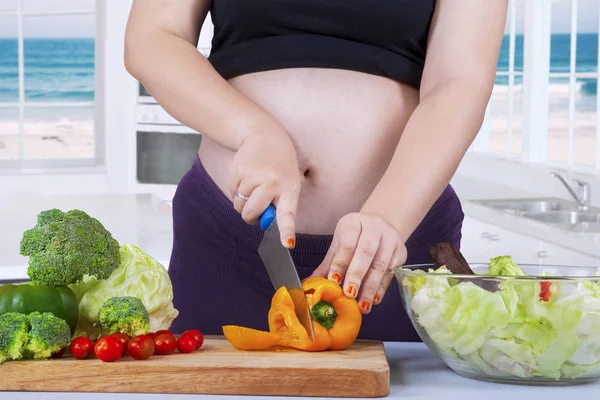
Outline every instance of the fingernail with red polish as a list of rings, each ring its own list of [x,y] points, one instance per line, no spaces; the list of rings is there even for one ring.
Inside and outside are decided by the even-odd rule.
[[[289,248],[294,248],[295,246],[295,240],[293,238],[289,237],[290,238],[287,238],[286,242]]]
[[[331,279],[337,283],[338,285],[341,284],[341,276],[338,272],[334,272],[331,276]]]
[[[379,304],[381,300],[381,296],[378,294],[377,293],[374,297],[374,302],[375,304]]]
[[[360,305],[361,309],[366,312],[369,312],[371,307],[371,304],[369,300],[366,299],[362,301]]]
[[[346,293],[355,298],[357,294],[357,287],[353,284],[349,284],[346,289]]]

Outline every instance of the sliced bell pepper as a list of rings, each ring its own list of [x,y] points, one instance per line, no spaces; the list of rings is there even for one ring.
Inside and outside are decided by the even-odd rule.
[[[311,340],[308,333],[295,314],[295,310],[292,298],[286,287],[281,287],[275,294],[272,300],[272,305],[268,314],[268,322],[270,332],[280,335],[280,339],[277,344],[284,347],[290,347],[302,350],[313,351],[320,351],[325,350],[331,347],[331,338],[327,332],[326,328],[313,320],[313,324],[315,340]]]
[[[279,336],[270,332],[262,331],[250,328],[233,325],[223,326],[223,333],[227,340],[235,347],[242,350],[266,350],[271,348],[276,345],[280,338]]]
[[[288,347],[306,351],[343,350],[351,345],[357,338],[362,322],[362,314],[355,299],[347,297],[343,292],[339,284],[322,277],[314,277],[302,281],[303,290],[313,317],[313,323],[315,338],[311,340],[306,330],[296,315],[292,297],[286,287],[279,288],[273,297],[268,315],[269,332],[233,325],[223,326],[224,337],[235,347],[244,350],[265,350],[275,346]]]
[[[315,335],[314,342],[310,338],[306,330],[300,323],[295,313],[291,296],[285,287],[280,288],[273,297],[272,306],[269,312],[269,330],[281,336],[280,345],[308,351],[337,350],[345,349],[353,343],[358,335],[362,322],[362,314],[355,299],[347,297],[337,283],[322,277],[314,277],[304,280],[302,284],[313,318],[313,324]]]
[[[67,287],[55,287],[44,285],[38,285],[30,284],[6,284],[0,286],[0,315],[10,312],[16,312],[26,314],[36,311],[41,312],[49,312],[67,322],[73,335],[77,326],[79,310],[77,297],[73,291]]]

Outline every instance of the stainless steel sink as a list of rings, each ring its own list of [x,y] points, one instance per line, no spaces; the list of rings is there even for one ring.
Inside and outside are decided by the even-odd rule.
[[[591,232],[595,233],[600,232],[600,212],[578,211],[551,211],[549,212],[527,212],[522,214],[523,217],[531,219],[554,226],[558,228],[575,232]]]
[[[512,200],[483,200],[478,202],[486,206],[498,209],[513,214],[519,214],[527,212],[538,212],[561,211],[565,210],[570,211],[577,210],[577,204],[559,199],[516,199]]]
[[[558,198],[531,198],[486,200],[472,201],[475,203],[507,213],[561,229],[576,232],[600,232],[600,208],[590,207],[590,185],[584,181],[573,179],[577,187],[577,191],[558,173],[552,172],[549,177],[556,178],[565,187],[574,201],[569,201]]]
[[[551,211],[549,212],[526,212],[521,214],[523,217],[532,219],[551,224],[567,224],[590,223],[600,223],[600,213],[571,211]]]
[[[527,199],[517,199],[495,200],[485,200],[473,201],[475,202],[488,207],[497,209],[512,214],[535,213],[566,211],[577,211],[579,208],[576,203],[556,198],[529,198]]]
[[[513,215],[535,221],[561,229],[576,232],[600,232],[600,208],[589,207],[585,210],[582,210],[579,204],[558,198],[529,198],[530,199],[483,200],[473,201],[475,203]]]

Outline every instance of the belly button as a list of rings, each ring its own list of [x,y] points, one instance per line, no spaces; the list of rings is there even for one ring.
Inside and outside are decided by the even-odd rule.
[[[308,179],[310,174],[310,168],[309,170],[308,168],[304,170],[303,175],[305,179]]]

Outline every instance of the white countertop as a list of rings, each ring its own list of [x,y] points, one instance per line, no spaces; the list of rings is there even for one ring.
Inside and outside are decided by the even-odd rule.
[[[449,369],[422,344],[385,343],[386,351],[391,370],[390,379],[391,387],[389,399],[461,399],[512,400],[523,399],[532,400],[536,395],[545,400],[577,398],[582,399],[590,399],[596,397],[600,391],[600,383],[563,387],[548,387],[513,385],[497,384],[477,381],[461,377]],[[125,394],[86,394],[85,398],[89,400],[103,399],[112,400],[136,400],[140,399],[159,400],[190,400],[212,398],[237,398],[246,400],[259,399],[274,399],[291,400],[296,398],[292,397],[222,396]],[[5,392],[0,395],[1,399],[28,400],[38,399],[55,400],[66,400],[83,398],[82,393],[45,393],[25,392]]]
[[[119,242],[137,245],[155,258],[167,268],[172,246],[172,221],[170,204],[155,196],[148,194],[124,194],[122,195],[100,195],[62,196],[58,195],[15,197],[0,197],[0,279],[26,279],[27,259],[19,254],[19,244],[23,231],[35,225],[37,215],[40,211],[55,207],[64,211],[75,208],[81,209],[100,220]],[[600,258],[600,234],[583,234],[566,232],[552,227],[475,204],[470,200],[491,199],[530,198],[540,197],[540,193],[495,184],[482,180],[456,175],[452,181],[453,186],[461,199],[465,214],[469,216],[591,256]]]

